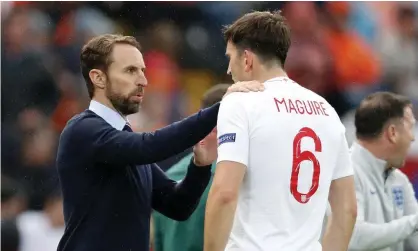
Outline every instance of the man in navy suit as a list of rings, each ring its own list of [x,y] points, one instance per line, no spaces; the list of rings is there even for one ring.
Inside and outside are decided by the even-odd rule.
[[[91,100],[89,109],[71,119],[61,134],[57,157],[57,165],[64,201],[65,232],[58,246],[58,250],[94,251],[109,250],[125,250],[144,251],[149,249],[149,231],[151,210],[155,210],[175,220],[186,220],[194,210],[209,181],[211,174],[211,164],[217,156],[203,143],[199,143],[216,125],[219,103],[207,108],[188,118],[151,133],[133,133],[125,116],[137,112],[142,101],[147,80],[144,74],[145,66],[138,42],[132,37],[108,34],[93,38],[81,50],[81,67]],[[154,162],[160,161],[194,146],[194,156],[190,162],[187,174],[183,181],[178,183],[168,178]],[[234,84],[228,91],[258,91],[264,88],[261,84],[252,82]]]

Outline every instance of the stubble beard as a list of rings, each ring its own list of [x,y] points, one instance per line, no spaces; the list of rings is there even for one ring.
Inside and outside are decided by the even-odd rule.
[[[112,84],[110,82],[109,84],[109,88],[106,89],[106,96],[109,100],[115,109],[123,115],[123,116],[127,116],[138,112],[141,105],[141,103],[132,102],[129,98],[135,94],[130,94],[127,96],[123,96],[113,92]]]

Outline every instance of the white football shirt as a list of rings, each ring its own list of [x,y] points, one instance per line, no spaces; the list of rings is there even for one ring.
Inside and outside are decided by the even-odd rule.
[[[219,111],[217,128],[218,132],[218,163],[222,161],[235,161],[248,166],[240,192],[232,230],[226,250],[271,251],[276,250],[297,251],[323,250],[319,241],[327,204],[330,185],[332,180],[353,175],[353,170],[350,162],[348,146],[345,137],[345,130],[337,114],[324,98],[303,87],[286,77],[278,77],[265,82],[266,90],[262,92],[240,93],[232,93],[223,100]]]

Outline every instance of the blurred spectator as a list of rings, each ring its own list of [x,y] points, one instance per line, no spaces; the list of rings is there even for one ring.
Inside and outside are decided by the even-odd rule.
[[[61,2],[59,7],[61,11],[61,16],[57,24],[55,35],[54,39],[64,64],[72,73],[80,73],[79,58],[80,47],[90,38],[98,34],[111,33],[116,32],[116,28],[112,20],[108,18],[101,12],[91,6],[87,5],[82,2]]]
[[[43,16],[37,12],[27,9],[23,8],[13,10],[3,24],[2,55],[1,53],[2,62],[1,66],[2,76],[2,123],[12,123],[17,119],[17,115],[25,108],[36,108],[47,114],[51,113],[55,107],[59,96],[59,93],[50,71],[45,66],[43,59],[45,48],[48,44],[43,37],[47,35],[47,31],[42,30],[41,26],[32,25],[34,22],[39,23],[39,18],[32,18],[34,14],[38,17]],[[35,34],[40,36],[34,36]]]
[[[330,88],[332,73],[330,53],[324,45],[326,41],[324,41],[322,28],[318,20],[316,8],[314,2],[290,2],[285,5],[284,13],[292,30],[292,44],[288,53],[285,68],[289,76],[297,82],[305,87],[323,95],[327,94]]]
[[[64,232],[64,224],[62,200],[60,192],[55,190],[47,196],[45,205],[42,211],[28,211],[20,215],[17,219],[17,223],[21,236],[21,247],[19,251],[55,251]]]
[[[79,113],[87,107],[89,102],[89,98],[85,89],[85,85],[82,85],[83,81],[80,77],[78,77],[67,70],[62,70],[57,77],[57,83],[61,92],[61,97],[56,108],[53,113],[52,116],[53,125],[56,132],[61,132],[68,120],[76,114]]]
[[[47,117],[35,110],[27,110],[20,114],[19,122],[19,126],[22,132],[22,143],[20,165],[15,167],[15,177],[19,177],[21,181],[27,188],[30,194],[29,207],[32,209],[41,209],[43,206],[46,194],[49,189],[57,184],[58,180],[54,166],[55,162],[55,156],[57,140],[57,135]]]
[[[177,61],[179,54],[180,56],[181,33],[178,27],[174,24],[170,22],[159,22],[152,26],[149,31],[149,47],[144,54],[144,60],[147,67],[146,74],[149,84],[146,89],[146,99],[144,100],[143,109],[139,112],[139,116],[132,115],[130,116],[139,118],[134,120],[133,126],[138,130],[143,131],[151,131],[161,127],[171,122],[179,119],[180,115],[176,105],[173,106],[173,101],[175,101],[177,95],[181,95],[179,86],[180,76],[180,70]]]
[[[394,31],[387,31],[383,32],[382,37],[377,40],[378,47],[380,52],[381,60],[384,68],[382,81],[386,84],[391,86],[393,90],[402,94],[407,95],[411,98],[416,101],[418,100],[418,39],[417,20],[415,11],[412,6],[406,3],[404,3],[396,8],[397,26]]]
[[[19,148],[15,149],[19,158],[13,165],[3,165],[2,171],[2,175],[8,175],[20,182],[28,193],[29,205],[30,209],[38,209],[42,208],[44,201],[45,193],[50,187],[55,185],[58,181],[54,167],[56,146],[57,142],[57,136],[48,117],[36,109],[26,109],[20,113],[14,128],[19,132]],[[3,148],[2,153],[10,151],[7,146]]]
[[[374,43],[378,30],[375,13],[371,8],[370,4],[366,2],[349,2],[351,11],[349,18],[349,26],[355,31],[369,44]]]
[[[1,220],[13,219],[23,212],[27,207],[27,197],[23,186],[16,181],[6,176],[2,175],[1,180]]]
[[[13,220],[2,220],[1,223],[1,250],[4,251],[20,251],[20,234],[17,227],[16,222]]]
[[[334,68],[334,80],[336,91],[342,94],[338,99],[346,102],[349,107],[344,107],[340,104],[334,104],[340,113],[345,113],[352,106],[357,105],[360,101],[377,82],[380,76],[380,66],[377,56],[362,38],[354,32],[348,29],[348,20],[350,12],[350,5],[346,2],[327,2],[325,5],[326,28],[325,32],[326,40],[326,44],[331,52]]]
[[[2,151],[2,165],[11,168],[18,164],[19,156],[16,155],[20,146],[20,132],[16,126],[19,114],[26,109],[36,109],[47,115],[51,114],[55,107],[59,96],[59,92],[54,82],[54,78],[45,65],[49,63],[50,58],[48,52],[48,31],[49,27],[46,23],[47,18],[40,12],[22,7],[11,11],[6,19],[2,24],[2,39],[1,70],[2,74],[1,111],[1,119],[2,123],[1,132],[3,136],[1,142],[4,149],[8,149],[8,151]]]

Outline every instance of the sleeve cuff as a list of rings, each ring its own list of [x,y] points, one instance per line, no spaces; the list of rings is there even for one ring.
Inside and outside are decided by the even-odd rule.
[[[211,175],[211,168],[212,164],[205,166],[196,166],[194,163],[194,157],[192,157],[189,164],[188,170],[188,174],[189,174],[193,176],[206,177]]]
[[[215,119],[215,125],[216,127],[217,117],[218,119],[218,114],[220,106],[220,102],[217,103],[208,108],[201,110],[203,116],[203,113],[205,118],[207,115],[208,120],[211,121],[214,119]]]

